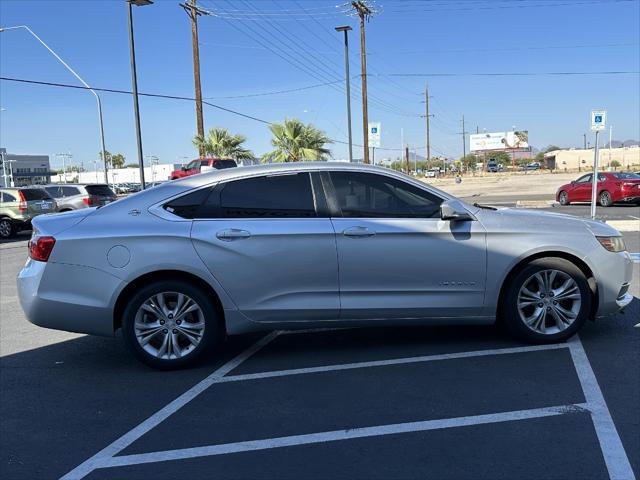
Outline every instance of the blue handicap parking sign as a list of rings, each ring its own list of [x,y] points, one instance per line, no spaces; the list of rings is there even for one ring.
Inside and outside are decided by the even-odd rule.
[[[377,133],[377,127],[372,127],[371,129],[371,133]]]
[[[602,123],[602,115],[595,115],[595,123]]]

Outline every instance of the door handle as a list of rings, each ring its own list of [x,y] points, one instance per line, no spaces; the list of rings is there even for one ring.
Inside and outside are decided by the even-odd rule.
[[[358,226],[354,227],[348,228],[343,231],[343,235],[349,237],[370,237],[375,235],[376,233],[372,231],[365,227]]]
[[[251,235],[249,231],[238,229],[225,229],[227,230],[222,230],[216,233],[216,237],[221,240],[226,241],[230,241],[249,238]]]

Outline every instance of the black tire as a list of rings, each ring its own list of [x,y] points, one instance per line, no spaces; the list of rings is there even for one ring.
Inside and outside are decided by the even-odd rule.
[[[123,312],[122,321],[122,328],[125,344],[138,360],[156,369],[165,370],[180,369],[195,365],[200,361],[217,346],[219,346],[224,338],[222,325],[223,321],[220,314],[211,300],[209,295],[196,286],[185,281],[177,280],[162,280],[147,285],[136,292],[129,298]],[[137,313],[144,302],[153,296],[165,292],[174,292],[184,294],[196,302],[203,314],[205,325],[201,340],[196,347],[186,355],[180,358],[163,359],[155,356],[145,350],[140,344],[137,339],[134,326]]]
[[[570,205],[570,203],[568,199],[568,195],[566,191],[562,191],[559,193],[558,200],[561,206],[566,206]]]
[[[599,202],[602,207],[609,207],[613,205],[613,200],[612,202],[611,194],[607,191],[605,190],[599,193]]]
[[[565,259],[554,257],[535,259],[524,266],[510,279],[499,309],[500,320],[512,335],[528,343],[541,344],[561,342],[567,340],[579,330],[590,316],[592,305],[592,293],[585,275],[576,265]],[[580,308],[574,321],[566,328],[556,333],[543,334],[538,332],[526,325],[520,314],[517,303],[520,290],[533,275],[546,270],[556,270],[564,273],[571,277],[576,283],[580,293]],[[553,317],[549,315],[549,322],[553,321]]]
[[[10,218],[3,217],[5,218],[0,218],[0,238],[5,239],[9,239],[14,237],[17,232],[15,227],[13,223]]]

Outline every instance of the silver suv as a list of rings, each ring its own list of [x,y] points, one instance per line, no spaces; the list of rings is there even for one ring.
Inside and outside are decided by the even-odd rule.
[[[97,206],[102,206],[117,199],[116,195],[107,184],[51,184],[43,187],[57,202],[59,211],[62,212]]]

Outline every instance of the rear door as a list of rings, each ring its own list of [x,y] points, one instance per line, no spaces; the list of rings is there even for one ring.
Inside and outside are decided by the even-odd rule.
[[[93,185],[87,185],[84,187],[89,195],[90,199],[89,206],[102,206],[114,201],[118,198],[116,195],[107,184],[95,184]]]
[[[193,222],[192,239],[197,252],[208,268],[230,295],[240,310],[253,321],[269,322],[337,319],[339,314],[338,270],[335,235],[330,218],[320,216],[309,173],[303,172],[254,177],[230,181],[219,185],[213,189],[201,211]]]

